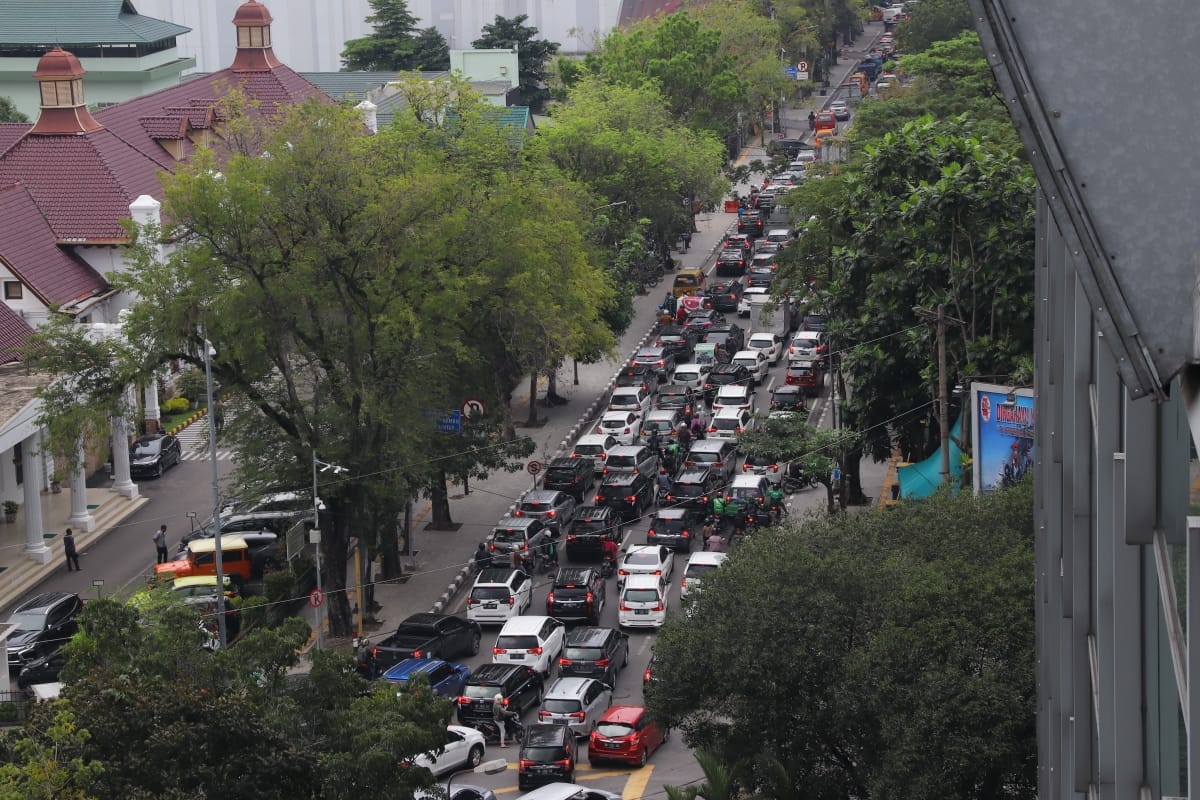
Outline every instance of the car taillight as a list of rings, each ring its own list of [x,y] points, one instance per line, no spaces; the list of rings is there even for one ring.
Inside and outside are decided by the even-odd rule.
[[[716,468],[723,468],[723,462],[714,462],[713,466]]]
[[[547,596],[547,600],[546,601],[548,606],[553,604],[554,600],[554,593],[550,592]]]
[[[538,715],[539,719],[543,719],[551,717],[551,712],[543,710],[539,710]]]
[[[664,606],[660,604],[652,608],[651,610],[655,612],[660,612],[664,610]]]
[[[557,516],[557,512],[556,510],[552,510],[548,512],[547,516],[550,518],[556,518]]]
[[[636,502],[637,498],[636,495],[631,495],[624,498],[628,502]]]
[[[605,467],[601,472],[602,475],[608,475],[609,471],[607,467]]]
[[[689,538],[690,536],[690,532],[686,530],[682,531],[681,536],[685,538]]]
[[[632,609],[626,605],[622,604],[618,607],[620,611],[631,611]]]
[[[582,721],[586,716],[584,712],[580,711],[581,712],[572,712],[569,716],[574,719]],[[569,766],[569,761],[560,761],[559,764],[565,766]]]
[[[602,453],[597,455],[597,458],[602,461],[606,460],[607,456],[607,453]]]
[[[651,679],[652,672],[651,668],[647,667],[644,671],[643,676],[643,680],[644,684],[649,683]]]
[[[653,528],[649,528],[647,532],[647,537],[651,537],[655,535],[655,531]]]
[[[627,570],[621,568],[618,572],[619,575],[626,576],[630,574]]]
[[[374,647],[376,648],[372,648],[371,654],[373,658],[377,658],[379,653],[379,651],[378,647]]]
[[[466,601],[466,605],[469,607],[473,605],[476,601],[472,597],[468,597]]]
[[[588,592],[586,595],[586,602],[589,607],[593,606],[594,600],[594,596],[592,592]]]
[[[624,433],[626,434],[630,433],[630,429],[631,428],[627,427],[624,429]]]
[[[574,459],[580,458],[580,455],[577,453],[572,453],[571,458],[576,458]]]
[[[710,427],[708,430],[709,433],[715,433],[718,429],[715,427]]]
[[[773,472],[778,472],[779,468],[779,464],[772,464],[770,468]]]
[[[490,551],[494,551],[497,549],[495,544],[491,543],[490,545],[489,543],[489,549]]]
[[[596,495],[595,496],[594,501],[598,504],[602,501],[603,497],[599,494],[598,494]]]
[[[502,648],[494,647],[493,650],[493,654],[496,655],[506,654],[506,650]]]
[[[517,509],[513,511],[512,515],[515,517],[519,517],[523,516],[524,512],[519,509]]]
[[[515,599],[514,597],[510,595],[507,600],[507,604],[511,605],[510,606],[515,604]]]
[[[568,659],[564,658],[560,658],[557,663],[561,666],[570,666],[572,662]]]
[[[567,535],[566,539],[568,542],[573,541],[575,541],[577,537],[575,535],[571,534],[572,535]]]
[[[419,650],[414,650],[411,657],[416,659],[420,659],[424,657],[423,651]]]
[[[674,499],[674,497],[672,494],[668,493],[666,496],[666,500],[671,503]]]
[[[661,576],[662,575],[662,571],[661,570],[657,570],[653,573],[657,576]]]
[[[541,655],[543,652],[543,648],[539,646],[531,649],[528,652],[535,655]]]
[[[471,701],[469,697],[463,696],[459,696],[456,700],[457,704],[461,706],[464,705],[469,705]]]
[[[533,766],[535,762],[523,759],[519,761],[519,770],[525,770]]]
[[[735,432],[739,433],[744,432],[744,428],[743,427],[739,427],[735,429]]]

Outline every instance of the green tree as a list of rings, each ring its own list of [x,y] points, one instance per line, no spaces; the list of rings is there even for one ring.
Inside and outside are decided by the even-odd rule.
[[[450,68],[449,47],[445,38],[436,27],[431,26],[418,31],[414,41],[414,48],[411,58],[411,69],[426,71],[448,70]]]
[[[365,20],[375,26],[375,31],[364,37],[347,41],[342,53],[343,71],[399,71],[421,68],[413,64],[418,45],[415,35],[418,20],[409,12],[407,0],[367,0],[374,13]]]
[[[559,43],[535,38],[539,32],[536,27],[525,24],[528,18],[524,13],[508,19],[497,14],[493,22],[483,25],[480,37],[472,42],[473,48],[488,49],[516,48],[518,59],[519,87],[521,103],[539,111],[550,95],[546,85],[548,77],[548,60],[559,51]]]
[[[28,117],[17,109],[15,104],[10,97],[0,97],[0,122],[29,122]]]
[[[687,745],[713,753],[728,770],[753,760],[751,777],[742,779],[750,792],[763,787],[766,796],[1032,798],[1036,795],[1032,491],[1027,484],[983,497],[938,495],[925,502],[891,509],[811,518],[802,524],[764,531],[744,541],[735,557],[707,580],[690,615],[670,618],[656,641],[656,678],[646,697],[651,713],[683,733]]]
[[[69,708],[59,704],[52,714],[18,730],[7,730],[0,742],[0,754],[4,757],[0,767],[0,800],[87,800],[95,796],[95,782],[104,770],[101,763],[70,755],[85,746],[90,734],[79,728]]]
[[[937,43],[953,39],[965,32],[974,32],[974,20],[967,0],[924,0],[908,9],[909,17],[896,28],[901,51],[907,54],[922,54]]]
[[[804,416],[798,414],[793,416],[768,418],[762,430],[745,433],[739,438],[738,448],[743,454],[766,457],[777,463],[793,463],[824,486],[827,494],[827,509],[831,514],[838,509],[837,484],[833,478],[834,468],[843,465],[846,453],[856,448],[859,437],[854,431],[845,429],[824,429],[810,426]]]

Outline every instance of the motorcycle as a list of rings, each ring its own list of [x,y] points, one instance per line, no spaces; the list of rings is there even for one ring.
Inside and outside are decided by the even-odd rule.
[[[616,570],[615,561],[611,556],[605,555],[601,564],[601,577],[606,580],[614,575]]]
[[[480,732],[488,743],[500,743],[499,729],[495,720],[480,720],[470,725]],[[523,742],[525,734],[525,728],[519,719],[512,717],[505,720],[506,730],[506,741],[519,743]]]
[[[787,493],[795,493],[803,489],[816,487],[819,483],[815,477],[807,475],[802,468],[795,470],[794,474],[790,473],[783,476],[780,485],[783,491]]]

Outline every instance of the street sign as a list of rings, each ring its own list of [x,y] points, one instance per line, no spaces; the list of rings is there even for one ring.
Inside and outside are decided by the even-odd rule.
[[[482,400],[477,398],[467,398],[463,404],[461,411],[462,416],[466,417],[477,416],[484,416],[486,413],[486,406]]]
[[[313,589],[309,596],[308,603],[313,608],[318,608],[323,604],[324,596],[323,592],[319,589]]]
[[[437,417],[435,421],[435,426],[438,431],[453,433],[461,433],[462,428],[461,425],[462,413],[458,410],[454,410],[445,413]]]
[[[809,80],[810,75],[808,62],[804,61],[798,61],[796,67],[796,79],[801,80]]]
[[[786,77],[790,79],[795,80],[799,79],[798,76],[798,72],[796,68],[790,65],[785,65],[783,69]]]
[[[536,460],[528,462],[525,470],[532,475],[538,475],[542,469],[542,463]]]

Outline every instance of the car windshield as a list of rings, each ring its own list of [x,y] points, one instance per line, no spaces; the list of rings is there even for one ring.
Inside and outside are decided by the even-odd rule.
[[[631,468],[636,467],[638,463],[638,458],[634,455],[625,454],[621,455],[611,455],[608,460],[608,466],[611,468]]]
[[[502,586],[481,586],[474,588],[471,594],[471,599],[475,601],[500,600],[508,600],[510,593],[508,587]]]
[[[474,699],[483,699],[492,700],[498,692],[499,687],[492,685],[467,685],[464,689],[464,696]]]
[[[712,423],[713,427],[719,430],[733,430],[741,426],[741,420],[739,417],[718,417],[713,419]]]
[[[566,647],[564,651],[564,657],[570,660],[589,661],[599,660],[603,654],[602,650],[597,648]]]
[[[608,429],[617,429],[624,428],[629,422],[624,418],[611,418],[602,420],[600,424],[600,427]],[[600,452],[598,449],[596,452]]]
[[[40,630],[44,629],[46,615],[42,613],[32,612],[20,612],[12,616],[9,620],[10,624],[16,625],[17,629],[23,631]]]
[[[553,509],[553,505],[549,502],[531,501],[525,501],[521,503],[520,509],[524,512],[538,514],[545,513]]]
[[[599,444],[577,444],[574,452],[581,455],[596,455],[604,453],[605,451],[603,446]]]
[[[698,284],[698,279],[696,275],[679,274],[675,278],[674,285],[679,286],[694,286]]]
[[[537,648],[539,644],[536,636],[528,635],[503,635],[498,637],[496,644],[496,648],[507,650],[531,650]]]
[[[693,381],[699,378],[701,373],[699,369],[693,369],[685,367],[678,367],[675,373],[675,379]]]
[[[570,481],[574,479],[575,471],[573,468],[563,467],[552,467],[547,472],[546,480],[554,482]]]
[[[734,358],[733,363],[744,366],[748,368],[753,368],[757,366],[758,362],[757,358],[751,357],[742,357],[738,358]],[[722,399],[726,399],[730,397],[738,397],[735,395],[729,395]]]
[[[672,424],[670,419],[658,419],[656,420],[647,420],[644,425],[644,430],[651,431],[667,431],[672,429]]]
[[[736,487],[732,489],[731,496],[738,499],[745,499],[762,497],[762,492],[756,487]]]
[[[627,555],[625,561],[626,565],[641,566],[659,565],[660,560],[657,552],[636,551]]]
[[[659,600],[658,590],[654,589],[627,589],[624,595],[624,600],[628,602],[655,603]]]
[[[135,442],[131,448],[131,452],[134,457],[138,457],[155,456],[159,454],[162,440],[158,439],[148,440]]]
[[[634,491],[631,486],[620,484],[607,484],[600,487],[599,493],[602,497],[609,498],[622,498]]]
[[[524,530],[510,529],[497,529],[494,533],[494,540],[503,543],[520,543],[525,541],[525,534]]]
[[[685,575],[689,578],[693,578],[718,569],[719,565],[715,564],[692,564],[688,565]]]
[[[521,761],[550,762],[569,759],[569,755],[563,747],[559,746],[550,747],[548,746],[526,746],[521,753]]]
[[[740,378],[739,375],[732,373],[726,373],[710,373],[708,379],[711,384],[728,384],[737,382]]]
[[[541,709],[552,713],[567,714],[577,712],[581,710],[581,705],[579,701],[570,699],[547,698],[542,701]]]
[[[624,723],[606,722],[602,722],[596,727],[596,732],[602,736],[610,738],[616,738],[627,737],[633,733],[633,728],[629,725]]]
[[[700,483],[676,483],[672,490],[674,494],[684,497],[696,497],[703,494],[704,486]]]
[[[687,527],[682,519],[674,519],[656,518],[650,526],[653,530],[661,532],[675,532],[683,530]]]

